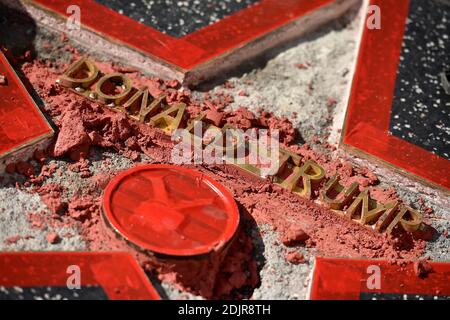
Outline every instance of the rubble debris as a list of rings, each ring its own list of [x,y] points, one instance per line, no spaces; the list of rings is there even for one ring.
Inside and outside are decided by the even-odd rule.
[[[305,63],[300,63],[294,64],[295,67],[299,69],[308,69],[311,65],[311,64],[307,62]]]
[[[35,170],[33,166],[27,162],[23,161],[21,161],[16,164],[16,171],[20,174],[25,176],[30,177],[35,174]]]
[[[4,244],[9,245],[17,243],[19,240],[23,238],[21,235],[17,235],[9,237],[4,240]]]
[[[278,187],[264,188],[268,181],[255,182],[242,179],[239,172],[211,166],[199,166],[195,168],[225,185],[233,194],[244,210],[249,212],[258,225],[263,224],[271,225],[289,245],[303,244],[308,247],[314,246],[318,253],[337,255],[347,257],[356,257],[400,259],[413,259],[422,255],[426,244],[420,239],[400,238],[395,240],[390,236],[376,234],[359,225],[338,217],[330,210],[290,193],[275,192]],[[71,125],[65,118],[68,113],[78,118],[74,122],[84,137],[84,131],[88,137],[74,143],[69,134],[58,135],[58,152],[61,156],[68,155],[80,145],[98,146],[124,152],[130,150],[143,153],[158,163],[169,163],[173,143],[158,130],[128,118],[124,115],[94,102],[88,101],[62,88],[54,83],[58,75],[52,73],[38,61],[23,64],[23,70],[32,83],[36,84],[39,93],[46,102],[45,109],[47,113],[55,117],[55,123],[60,127]],[[229,124],[233,122],[244,128],[249,125],[261,128],[279,128],[282,141],[291,151],[300,155],[306,160],[312,159],[324,168],[328,178],[338,172],[341,176],[341,183],[345,186],[357,181],[373,187],[379,179],[363,168],[354,168],[343,161],[318,152],[309,146],[289,145],[295,140],[296,132],[289,120],[275,117],[272,113],[261,111],[256,115],[244,108],[232,111],[224,111],[221,104],[215,102],[201,103],[193,99],[188,90],[166,88],[161,80],[154,78],[140,78],[134,74],[129,74],[137,85],[147,85],[151,94],[167,94],[168,104],[181,101],[187,104],[187,111],[191,119],[212,108],[223,113],[222,122]],[[105,235],[99,208],[100,198],[85,193],[82,192],[70,199],[67,217],[81,224],[81,234],[87,241],[89,250],[126,250],[126,246],[119,240]],[[214,293],[203,291],[216,297],[236,292],[236,285],[242,284],[242,275],[233,270],[247,274],[254,274],[243,286],[255,287],[258,282],[258,270],[250,252],[245,250],[245,263],[240,264],[242,249],[239,241],[235,241],[224,260],[230,262],[220,266],[221,273],[217,276]],[[395,193],[380,188],[375,191],[379,197],[392,198],[398,197]],[[179,286],[176,276],[167,271],[161,278]],[[150,272],[161,267],[150,265],[145,258],[140,258],[140,264]],[[300,231],[290,228],[299,220],[305,228]],[[334,241],[339,237],[346,239],[343,243]],[[109,70],[110,66],[104,64],[102,68]],[[99,179],[99,186],[106,183]],[[401,250],[402,247],[408,247],[408,250]],[[237,239],[246,239],[243,235]],[[85,152],[87,159],[90,152]],[[118,173],[113,171],[107,175]]]
[[[309,237],[307,233],[300,227],[295,225],[294,225],[290,227],[289,227],[283,235],[282,234],[281,242],[285,245],[289,247],[297,245],[305,242]]]
[[[62,201],[61,197],[63,189],[59,185],[53,184],[48,184],[42,187],[37,190],[44,204],[46,204],[52,214],[58,215],[63,213],[66,207],[66,203]]]
[[[306,261],[303,254],[296,251],[291,251],[286,254],[286,260],[291,263],[294,264],[301,264],[306,263]]]
[[[46,235],[46,241],[50,244],[55,244],[59,242],[60,242],[61,239],[58,234],[54,232],[51,232]]]

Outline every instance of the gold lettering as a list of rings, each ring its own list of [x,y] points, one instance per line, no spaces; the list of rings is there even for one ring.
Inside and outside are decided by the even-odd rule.
[[[200,122],[203,122],[203,120],[206,116],[206,114],[204,112],[193,119],[188,121],[186,128],[186,130],[190,133],[194,134],[195,133],[195,127],[197,124],[198,126]],[[202,133],[203,133],[203,128],[201,129]],[[202,127],[203,125],[205,123],[202,123]],[[194,130],[194,132],[192,132],[193,130]],[[206,128],[207,130],[207,127]]]
[[[250,173],[259,177],[261,177],[261,169],[262,168],[258,167],[259,161],[259,156],[261,155],[258,144],[254,141],[255,139],[255,131],[253,130],[249,133],[237,133],[233,149],[227,150],[227,155],[228,155],[225,159],[226,163],[237,167],[243,171]],[[236,155],[236,157],[229,158],[230,153]],[[225,125],[224,128],[230,128],[235,129],[228,125]]]
[[[336,174],[328,181],[325,187],[324,191],[321,192],[321,200],[326,204],[332,209],[336,210],[340,210],[344,205],[348,204],[359,191],[358,185],[356,182],[352,183],[348,189],[345,189],[339,182],[339,178],[340,178],[338,174]]]
[[[123,104],[123,109],[133,118],[142,122],[146,122],[148,117],[153,116],[162,107],[162,103],[166,96],[165,95],[161,95],[154,99],[151,97],[152,101],[149,104],[149,92],[145,86],[137,91],[134,95]]]
[[[373,224],[379,219],[375,227],[378,232],[384,226],[386,221],[388,221],[397,208],[398,204],[397,202],[391,202],[387,204],[383,205],[369,198],[368,191],[364,190],[358,195],[346,211],[345,213],[348,218],[358,221],[361,224]]]
[[[311,183],[318,183],[324,178],[325,174],[324,169],[313,161],[311,160],[307,160],[302,167],[295,167],[290,175],[279,184],[281,186],[306,198],[311,199],[312,195],[312,190]],[[300,179],[302,184],[303,185],[299,186]]]
[[[391,233],[396,225],[400,224],[404,230],[408,232],[412,232],[418,230],[422,222],[422,215],[417,211],[407,206],[402,207],[400,211],[387,228],[386,231],[387,233]]]
[[[85,56],[71,65],[58,80],[61,85],[73,89],[80,95],[101,101],[118,109],[132,118],[161,129],[167,134],[172,135],[181,125],[185,118],[186,104],[178,103],[171,106],[164,106],[165,94],[155,98],[149,95],[149,90],[145,87],[138,90],[132,88],[131,79],[120,73],[114,73],[105,75],[99,79],[100,72],[95,64]],[[358,196],[359,188],[358,183],[352,183],[349,188],[345,188],[339,182],[340,177],[336,173],[326,184],[324,189],[320,194],[321,201],[334,210],[341,210],[350,203],[344,214],[351,219],[364,225],[369,224],[377,231],[391,233],[398,224],[408,232],[416,231],[422,223],[422,215],[417,211],[409,207],[402,207],[398,213],[399,201],[382,204],[370,198],[367,190],[361,191]],[[194,142],[194,149],[198,149],[202,152],[207,151],[209,147],[217,149],[217,153],[221,155],[226,152],[225,161],[257,176],[261,176],[261,171],[259,154],[259,146],[249,142],[242,133],[227,124],[221,129],[209,124],[204,123],[205,114],[201,114],[194,119],[187,122],[187,126],[183,133],[189,135],[189,140]],[[301,165],[302,156],[285,149],[280,149],[277,173],[273,177],[273,181],[282,187],[309,199],[313,198],[313,190],[322,180],[325,176],[325,170],[311,159]],[[235,160],[245,160],[252,155],[256,150],[256,164],[241,163]],[[217,130],[216,136],[210,135],[212,139],[205,138],[205,133]],[[223,135],[227,130],[232,129],[227,136],[224,142]],[[201,133],[197,131],[196,123],[202,126]],[[232,142],[231,148],[226,142]],[[90,88],[96,83],[94,90]]]
[[[97,93],[97,96],[100,101],[107,104],[114,103],[115,106],[118,105],[128,96],[132,89],[132,84],[130,79],[123,74],[119,73],[113,73],[102,76],[96,84],[94,91]],[[113,92],[119,87],[120,91],[116,93]],[[112,91],[113,95],[109,92],[105,94],[105,90]]]
[[[79,60],[73,63],[64,73],[59,79],[59,83],[65,87],[74,88],[80,87],[86,89],[90,87],[97,79],[99,75],[99,71],[96,65],[92,62],[86,57],[84,57]]]
[[[286,169],[291,169],[296,166],[300,166],[301,164],[301,156],[290,151],[291,150],[284,149],[280,149],[279,172],[278,170],[278,174]]]
[[[166,110],[150,118],[150,124],[155,127],[162,129],[165,132],[170,135],[179,127],[184,117],[186,106],[184,103],[177,103]],[[174,117],[173,115],[176,111],[176,115]]]

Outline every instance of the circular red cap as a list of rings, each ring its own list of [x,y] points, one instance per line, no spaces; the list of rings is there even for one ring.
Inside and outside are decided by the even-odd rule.
[[[188,256],[206,254],[226,243],[234,236],[239,224],[239,212],[236,204],[232,196],[226,188],[209,177],[199,172],[181,167],[169,165],[140,165],[124,172],[115,177],[106,187],[103,198],[103,211],[105,217],[114,230],[127,240],[141,248],[165,255]]]

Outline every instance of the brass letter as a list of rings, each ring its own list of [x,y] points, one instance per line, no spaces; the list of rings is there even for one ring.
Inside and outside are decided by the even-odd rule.
[[[179,127],[183,119],[186,107],[185,103],[177,103],[166,110],[154,116],[150,120],[150,124],[153,126],[161,129],[170,135]],[[177,112],[175,118],[172,114]]]
[[[59,79],[59,83],[64,86],[70,88],[82,87],[82,88],[86,89],[92,85],[96,80],[99,74],[97,66],[86,57],[82,57],[81,59],[73,63],[64,73]],[[79,77],[84,74],[84,77]]]
[[[146,122],[148,116],[153,116],[157,111],[160,107],[165,96],[166,95],[161,95],[154,99],[151,97],[152,101],[149,104],[149,93],[146,86],[137,91],[134,95],[123,104],[123,107],[128,114],[132,117],[142,122]]]
[[[99,100],[107,104],[114,103],[115,106],[119,105],[123,99],[127,97],[130,92],[131,92],[132,86],[131,80],[123,74],[119,73],[112,73],[102,76],[104,77],[100,78],[95,87],[95,91],[97,94]],[[118,85],[122,87],[123,91],[117,94],[113,95],[103,93],[103,87],[107,82],[111,85],[116,86]]]
[[[321,192],[321,199],[325,204],[329,205],[331,209],[339,210],[345,205],[349,203],[352,199],[359,191],[357,182],[352,183],[348,189],[345,189],[339,182],[339,178],[340,178],[338,174],[336,174],[328,181],[325,187],[325,190]],[[337,193],[332,199],[329,195],[331,191]]]
[[[311,200],[312,194],[311,181],[318,183],[322,180],[325,175],[324,169],[317,164],[311,160],[307,160],[302,167],[295,167],[292,173],[283,181],[280,184],[282,187],[287,189]],[[298,186],[299,179],[302,178],[302,187]]]
[[[387,233],[391,233],[394,228],[399,222],[405,231],[410,232],[416,231],[420,226],[422,222],[422,215],[418,211],[411,208],[407,206],[401,208],[400,212],[398,214],[387,228],[386,231]]]
[[[391,202],[384,205],[377,203],[376,204],[375,208],[370,209],[370,204],[374,202],[374,200],[370,199],[367,190],[363,190],[355,199],[350,206],[346,211],[346,215],[351,219],[358,213],[360,214],[359,223],[364,225],[369,224],[379,219],[375,226],[376,231],[380,231],[383,226],[389,219],[396,210],[399,202]]]

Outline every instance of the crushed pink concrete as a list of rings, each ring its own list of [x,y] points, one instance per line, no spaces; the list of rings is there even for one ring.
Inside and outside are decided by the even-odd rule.
[[[8,245],[10,244],[14,244],[18,242],[19,240],[23,238],[21,235],[17,235],[9,237],[4,240],[4,244]]]
[[[299,226],[295,224],[293,224],[282,234],[281,241],[284,245],[289,247],[298,245],[299,244],[304,243],[309,237],[305,231]]]
[[[303,254],[296,251],[291,251],[286,254],[286,260],[289,262],[293,264],[300,264],[307,263]]]
[[[17,172],[17,173],[30,177],[35,174],[34,170],[35,170],[33,166],[30,164],[24,161],[21,161],[15,164],[15,169]]]
[[[39,188],[38,192],[41,197],[41,199],[47,206],[50,210],[52,214],[58,214],[60,213],[64,210],[65,204],[61,199],[61,195],[63,191],[63,190],[59,185],[53,184],[47,184],[46,186]]]
[[[51,244],[55,244],[59,242],[61,240],[58,234],[54,232],[51,232],[46,235],[46,241]]]
[[[238,204],[246,225],[257,224],[268,224],[279,233],[281,239],[294,237],[295,242],[287,241],[290,245],[309,247],[318,254],[337,257],[401,259],[416,260],[424,253],[425,241],[415,236],[398,230],[391,236],[377,233],[341,217],[313,201],[304,199],[265,180],[253,178],[229,166],[210,165],[194,167],[228,187]],[[169,163],[173,142],[159,130],[142,123],[131,120],[124,115],[107,107],[85,99],[55,84],[58,75],[51,72],[42,61],[23,64],[23,71],[45,102],[45,112],[52,116],[60,130],[55,143],[48,149],[47,156],[67,156],[75,162],[72,166],[74,170],[86,171],[90,146],[110,148],[137,161],[136,154],[145,153],[157,163]],[[312,159],[325,168],[327,179],[339,172],[343,186],[348,186],[353,182],[358,182],[362,188],[369,187],[371,197],[381,201],[390,201],[399,198],[393,189],[386,190],[376,187],[379,178],[366,168],[353,168],[349,163],[315,151],[308,145],[290,145],[295,139],[296,133],[288,119],[279,119],[268,113],[262,111],[258,117],[243,107],[233,112],[222,111],[231,98],[220,92],[214,97],[207,93],[203,102],[194,101],[188,89],[182,88],[176,82],[165,82],[156,78],[141,78],[131,69],[128,74],[137,88],[146,85],[152,95],[167,94],[167,103],[186,102],[190,119],[205,111],[213,115],[211,122],[223,124],[227,123],[241,128],[260,127],[280,130],[282,142],[294,152],[303,156],[305,160]],[[256,265],[251,253],[253,249],[251,238],[241,230],[224,258],[211,267],[218,271],[213,279],[196,280],[196,275],[192,273],[194,263],[190,260],[180,267],[186,272],[187,279],[181,279],[172,263],[161,264],[148,256],[132,250],[146,270],[151,273],[157,273],[160,278],[171,282],[183,289],[209,297],[239,297],[242,288],[255,288],[259,280]],[[117,172],[96,176],[85,174],[85,178],[92,179],[92,187],[75,196],[65,204],[59,200],[64,192],[51,185],[45,185],[45,177],[55,173],[54,169],[43,166],[39,175],[31,175],[27,183],[35,185],[34,191],[39,193],[54,214],[61,211],[70,219],[57,222],[78,224],[90,250],[131,250],[125,243],[110,235],[102,222],[100,208],[101,190]],[[120,67],[98,62],[99,68],[106,72],[118,71]],[[301,263],[300,256],[292,254],[286,258],[294,263]],[[294,224],[298,228],[296,232],[291,231]],[[319,144],[318,140],[311,143]]]
[[[35,228],[40,230],[44,230],[46,229],[45,212],[46,211],[42,212],[36,213],[29,212],[27,218],[28,216],[28,220],[32,228]]]

